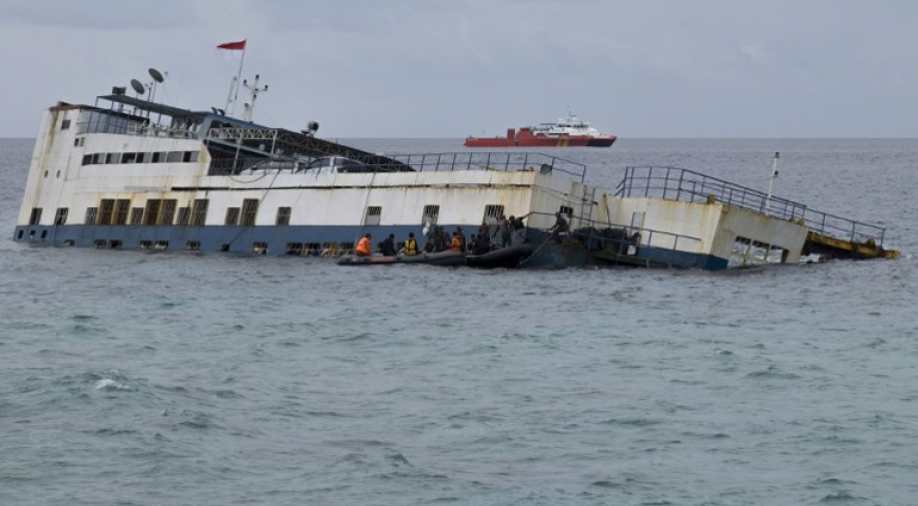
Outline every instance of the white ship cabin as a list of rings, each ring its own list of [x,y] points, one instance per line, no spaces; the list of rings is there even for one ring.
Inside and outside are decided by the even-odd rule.
[[[460,225],[470,234],[483,222],[493,222],[501,216],[525,216],[530,226],[549,228],[558,209],[582,208],[584,165],[534,153],[449,153],[382,156],[316,138],[312,132],[269,127],[228,117],[217,111],[192,111],[115,93],[99,97],[94,105],[57,104],[47,110],[37,138],[14,239],[77,246],[252,252],[254,244],[271,254],[283,254],[286,250],[335,243],[348,248],[361,233],[368,232],[379,238],[394,232],[400,239],[414,231],[423,242],[422,232],[435,223],[451,230]]]

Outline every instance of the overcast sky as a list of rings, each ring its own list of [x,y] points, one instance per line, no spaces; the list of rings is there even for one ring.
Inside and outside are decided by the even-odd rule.
[[[0,0],[0,59],[4,67],[0,136],[33,137],[42,110],[58,100],[85,103],[134,77],[144,77],[150,65],[168,71],[168,82],[160,95],[174,105],[198,109],[222,106],[235,63],[214,48],[217,43],[247,38],[246,75],[260,73],[271,89],[259,99],[256,121],[299,129],[310,119],[321,122],[320,135],[331,137],[460,137],[470,134],[501,134],[508,127],[555,120],[570,108],[599,128],[626,137],[918,137],[918,1],[745,1],[739,0],[643,1],[326,1],[254,2],[223,0],[214,2],[97,0],[56,2]]]

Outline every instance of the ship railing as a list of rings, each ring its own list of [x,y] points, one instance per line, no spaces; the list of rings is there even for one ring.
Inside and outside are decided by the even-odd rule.
[[[597,220],[585,217],[563,214],[571,229],[568,234],[589,240],[595,239],[625,245],[629,244],[666,249],[674,251],[680,250],[680,243],[683,251],[690,251],[693,246],[697,248],[701,246],[703,242],[701,238],[685,234],[639,226],[617,223],[607,220]],[[615,229],[622,230],[626,236],[618,239],[611,238],[600,233],[605,229]],[[535,211],[528,214],[523,218],[535,216],[539,217],[554,218],[557,214]],[[550,230],[543,227],[530,227],[546,231]]]
[[[164,126],[153,123],[146,123],[120,116],[101,113],[94,111],[87,111],[77,124],[77,135],[90,134],[94,133],[151,137],[180,138],[196,138],[196,133],[193,128]]]
[[[584,182],[587,165],[557,157],[535,152],[443,152],[441,153],[406,153],[375,155],[362,157],[354,156],[347,158],[363,165],[366,172],[406,172],[498,171],[502,172],[523,171],[538,171],[545,174],[557,171]],[[268,163],[269,159],[264,158],[248,159],[238,159],[231,158],[212,161],[209,174],[217,175],[262,169],[271,170],[290,170],[295,171],[308,168],[314,161],[325,157],[317,155],[312,157],[300,156],[296,161],[290,160]],[[349,172],[362,172],[351,168]]]
[[[859,221],[818,210],[802,203],[765,193],[761,191],[688,169],[664,166],[630,166],[625,169],[625,175],[616,189],[616,197],[649,197],[688,202],[708,202],[712,200],[761,213],[771,217],[802,224],[814,233],[857,243],[871,243],[882,247],[885,236],[885,228],[878,225]]]
[[[586,165],[566,159],[537,152],[489,152],[471,151],[466,152],[403,153],[387,154],[385,156],[406,165],[419,172],[444,172],[470,170],[499,171],[505,172],[518,171],[538,171],[543,173],[560,172],[578,179],[583,182],[586,176]]]

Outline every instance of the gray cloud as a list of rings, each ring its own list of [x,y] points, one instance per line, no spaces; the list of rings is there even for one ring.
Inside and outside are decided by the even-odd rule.
[[[506,127],[557,118],[570,106],[599,127],[629,136],[918,136],[918,70],[911,62],[918,37],[918,5],[910,2],[780,1],[762,3],[709,0],[695,2],[507,1],[454,1],[398,2],[266,2],[48,3],[16,2],[4,9],[0,23],[0,57],[28,79],[0,121],[0,135],[34,135],[40,110],[60,97],[85,102],[155,65],[171,71],[165,98],[196,109],[221,104],[233,66],[213,50],[216,43],[248,37],[247,73],[259,72],[272,86],[260,101],[259,120],[295,127],[317,118],[328,136],[455,136],[502,132]]]

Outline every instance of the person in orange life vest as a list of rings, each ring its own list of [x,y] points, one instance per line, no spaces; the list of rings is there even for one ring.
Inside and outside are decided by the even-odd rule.
[[[372,253],[371,248],[371,234],[365,234],[359,239],[355,248],[355,252],[357,256],[371,256]]]
[[[458,251],[462,251],[463,246],[462,241],[459,234],[454,232],[451,239],[450,250]]]

